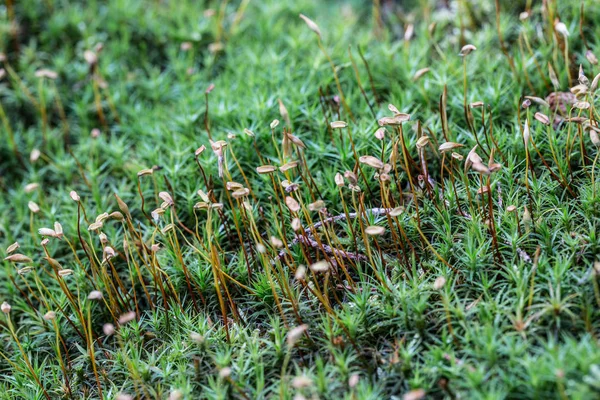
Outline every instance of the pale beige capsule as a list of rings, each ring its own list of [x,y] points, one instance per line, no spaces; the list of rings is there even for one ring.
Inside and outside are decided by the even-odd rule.
[[[97,62],[97,57],[96,53],[90,50],[86,50],[83,55],[86,62],[90,65],[95,65]]]
[[[44,238],[41,242],[41,244],[40,242],[41,246],[45,247],[49,243],[49,239],[48,238]]]
[[[590,86],[590,92],[595,92],[599,84],[600,80],[600,73],[596,75],[592,81],[591,85]]]
[[[489,175],[491,173],[490,169],[481,162],[473,162],[471,166],[472,169],[477,172],[485,175]],[[487,190],[487,187],[484,188]]]
[[[244,132],[247,136],[254,137],[255,137],[255,133],[252,131],[246,128],[245,130],[244,128]]]
[[[45,257],[45,259],[53,268],[61,270],[63,269],[60,263],[56,260],[50,257]]]
[[[100,300],[104,297],[103,296],[101,292],[97,290],[92,290],[88,295],[88,300]]]
[[[415,73],[413,77],[413,81],[416,81],[424,75],[430,71],[430,68],[423,68],[421,69],[420,69]]]
[[[586,95],[588,92],[588,86],[579,84],[571,88],[570,89],[571,93],[575,94],[578,98],[579,98]]]
[[[102,232],[98,235],[100,241],[103,246],[107,244],[108,242],[108,238],[106,234]]]
[[[480,108],[484,106],[484,102],[482,101],[475,101],[477,102],[470,103],[470,107],[473,108]]]
[[[7,257],[3,260],[8,261],[15,263],[29,263],[33,262],[33,260],[27,256],[24,255],[19,253],[18,253],[7,256]]]
[[[103,325],[103,331],[106,336],[110,336],[114,334],[115,333],[115,329],[114,325],[110,323],[107,323]]]
[[[344,178],[348,180],[350,184],[356,185],[357,183],[357,176],[351,171],[348,170],[344,172]]]
[[[44,314],[43,318],[45,319],[43,320],[52,320],[56,318],[56,313],[53,311],[48,311],[48,312]]]
[[[40,150],[38,149],[33,149],[30,154],[30,161],[33,162],[37,161],[40,158],[41,154]]]
[[[56,237],[61,238],[63,235],[63,230],[62,225],[58,222],[56,221],[54,224],[54,229]]]
[[[477,49],[474,45],[470,44],[466,44],[468,45],[463,46],[460,51],[459,54],[461,56],[466,56],[472,52],[477,50]]]
[[[499,171],[502,167],[502,165],[498,163],[491,163],[487,165],[490,172],[491,173],[493,173]]]
[[[224,206],[223,205],[222,203],[213,203],[208,207],[212,210],[222,210]],[[248,209],[247,205],[249,204],[246,202],[244,202],[244,206]]]
[[[600,147],[600,137],[598,131],[597,131],[594,129],[590,129],[590,131],[589,133],[590,139],[593,145],[597,147]]]
[[[172,391],[171,391],[169,395],[168,400],[182,400],[184,397],[183,393],[180,390],[176,389]]]
[[[338,172],[335,176],[334,180],[336,185],[339,187],[345,186],[344,185],[344,180],[343,176],[339,173]]]
[[[291,161],[279,167],[279,169],[281,172],[285,172],[289,170],[297,167],[299,163],[298,161]]]
[[[88,227],[88,231],[96,231],[102,228],[103,226],[103,222],[99,221],[101,222],[95,222],[89,225]]]
[[[97,216],[95,222],[102,222],[106,221],[109,217],[109,214],[106,212]]]
[[[38,231],[38,233],[42,236],[56,237],[56,233],[53,229],[47,228],[40,228]]]
[[[446,281],[445,277],[441,276],[437,277],[433,284],[433,289],[437,290],[441,289],[445,285]]]
[[[417,140],[416,145],[418,149],[424,148],[429,142],[429,137],[425,135],[423,135]]]
[[[334,121],[330,123],[331,128],[334,129],[338,129],[347,127],[347,123],[344,121]]]
[[[264,165],[256,168],[256,171],[260,174],[269,174],[275,172],[277,169],[278,168],[272,165]]]
[[[489,192],[489,190],[487,186],[483,186],[479,188],[477,192],[478,195],[481,195]]]
[[[330,263],[324,260],[311,264],[309,268],[314,272],[324,272],[328,271],[330,267]]]
[[[6,314],[9,314],[11,310],[11,308],[10,304],[5,301],[5,303],[4,301],[0,307],[1,311]]]
[[[385,233],[385,228],[381,226],[372,225],[365,228],[365,233],[372,236],[381,235]]]
[[[465,163],[465,169],[468,169],[471,165],[473,163],[482,163],[482,159],[481,158],[476,152],[478,145],[475,145],[470,151],[467,156]]]
[[[115,192],[115,199],[117,199],[117,205],[119,206],[119,210],[124,214],[130,217],[131,217],[131,215],[129,211],[129,208],[121,198]]]
[[[426,394],[425,390],[421,389],[416,389],[408,392],[404,394],[402,399],[405,400],[420,400],[425,398]]]
[[[372,156],[366,155],[367,156],[362,156],[358,159],[361,163],[365,164],[377,169],[382,169],[384,166],[384,162],[377,158]]]
[[[231,193],[232,197],[236,199],[239,199],[244,197],[248,195],[250,192],[248,188],[244,188],[242,189],[236,190]]]
[[[193,205],[194,209],[208,209],[209,205],[207,202],[197,202],[194,206]]]
[[[35,77],[42,78],[46,78],[54,80],[55,79],[58,77],[58,74],[55,72],[51,70],[47,69],[40,69],[35,72]]]
[[[69,195],[73,201],[78,202],[80,201],[80,196],[74,191],[70,191]]]
[[[379,140],[383,140],[385,137],[386,132],[385,128],[379,128],[375,133],[375,137]]]
[[[446,152],[451,151],[457,148],[464,147],[464,145],[462,144],[457,143],[453,142],[446,142],[442,144],[441,144],[438,149],[441,153],[445,153]]]
[[[292,379],[292,387],[293,387],[298,390],[310,387],[313,385],[313,380],[308,377],[304,375],[299,375],[301,376],[297,376]]]
[[[26,267],[24,267],[18,270],[17,273],[20,275],[24,275],[32,271],[33,269],[32,267],[28,266]]]
[[[38,189],[41,186],[37,183],[29,183],[31,184],[27,184],[24,188],[25,193],[30,193]]]
[[[270,123],[270,128],[273,129],[275,129],[279,124],[280,123],[279,120],[275,119]]]
[[[298,202],[293,198],[289,196],[288,195],[285,199],[286,206],[293,212],[297,212],[300,210],[300,206]]]
[[[152,218],[156,221],[165,213],[165,210],[162,208],[158,208],[154,210],[151,213]]]
[[[395,115],[402,114],[396,106],[390,103],[389,105],[388,103],[388,109]]]
[[[115,219],[116,220],[121,221],[125,218],[124,217],[122,213],[118,211],[115,211],[109,214],[109,218]]]
[[[35,202],[31,201],[28,202],[28,207],[32,213],[37,213],[40,211],[40,207]]]
[[[452,152],[451,156],[453,157],[451,158],[458,160],[458,161],[462,161],[464,158],[464,156],[458,153],[454,152]]]
[[[410,115],[405,113],[400,113],[392,117],[384,117],[378,120],[378,124],[381,126],[396,126],[400,125],[405,122],[410,120]]]
[[[548,116],[540,112],[536,112],[534,116],[534,118],[540,122],[545,125],[549,125],[550,121]]]
[[[302,14],[300,14],[299,17],[304,20],[308,27],[320,37],[321,37],[321,32],[317,24],[309,18]]]
[[[100,137],[101,133],[100,129],[96,128],[93,128],[90,133],[91,137],[95,139],[99,137]]]
[[[104,257],[107,260],[114,258],[116,254],[115,250],[111,247],[109,246],[107,246],[103,249]]]
[[[137,175],[139,177],[140,177],[148,175],[152,175],[154,171],[154,170],[150,168],[148,169],[144,169],[138,172]]]
[[[18,242],[14,242],[14,243],[7,247],[6,252],[8,254],[12,253],[13,252],[19,248],[20,246]]]
[[[282,248],[283,246],[283,241],[282,241],[278,238],[274,236],[271,236],[270,238],[270,242],[273,247],[278,248]]]
[[[308,209],[311,211],[319,211],[325,208],[325,202],[322,200],[318,200],[308,205]]]
[[[197,192],[197,193],[201,198],[204,201],[208,203],[210,201],[208,196],[203,190],[199,189]]]
[[[586,101],[579,101],[574,103],[574,107],[578,109],[581,109],[586,110],[590,108],[590,103]]]
[[[236,190],[243,189],[244,186],[240,183],[231,181],[229,182],[227,182],[226,185],[227,190],[231,191]],[[208,202],[208,199],[204,200]]]
[[[174,205],[174,201],[171,195],[167,192],[166,192],[162,191],[164,192],[160,192],[158,196],[162,200],[170,206]]]
[[[208,48],[211,53],[217,53],[223,50],[224,48],[224,46],[222,42],[213,42],[208,45]]]
[[[57,272],[60,277],[66,277],[72,274],[73,272],[73,270],[71,269],[63,269]]]
[[[555,22],[554,27],[555,31],[560,34],[564,36],[565,38],[569,36],[569,32],[567,26],[562,22]]]
[[[305,279],[306,271],[306,267],[303,265],[299,265],[295,273],[295,279],[300,281]]]
[[[393,209],[389,212],[390,216],[398,216],[402,214],[405,211],[404,207],[400,206]]]
[[[349,379],[348,381],[348,385],[351,389],[352,388],[356,387],[359,382],[360,376],[357,374],[352,374]]]
[[[125,313],[120,316],[118,322],[122,325],[127,323],[135,319],[136,318],[136,314],[134,311],[130,311]]]
[[[302,148],[306,148],[305,144],[297,137],[289,133],[286,136],[291,142],[297,146]]]
[[[161,230],[162,234],[165,234],[175,229],[175,225],[171,223],[169,224],[168,224],[163,228]]]
[[[586,55],[587,60],[591,63],[591,64],[596,65],[598,64],[598,60],[594,53],[590,50],[587,50]]]
[[[292,222],[291,223],[292,228],[294,231],[298,231],[302,229],[302,227],[301,222],[299,218],[293,218]]]
[[[511,205],[507,207],[506,210],[507,212],[511,213],[515,211],[516,210],[516,206],[512,205]]]
[[[205,145],[202,145],[196,149],[194,153],[195,157],[197,157],[202,153],[204,152],[206,148]]]
[[[232,372],[231,368],[227,367],[225,367],[219,370],[219,377],[222,379],[224,379],[229,378]]]
[[[214,83],[210,83],[208,87],[205,90],[205,94],[209,94],[215,89],[215,85]]]
[[[404,39],[405,41],[409,41],[412,39],[414,32],[414,25],[412,24],[408,24],[404,33]]]

